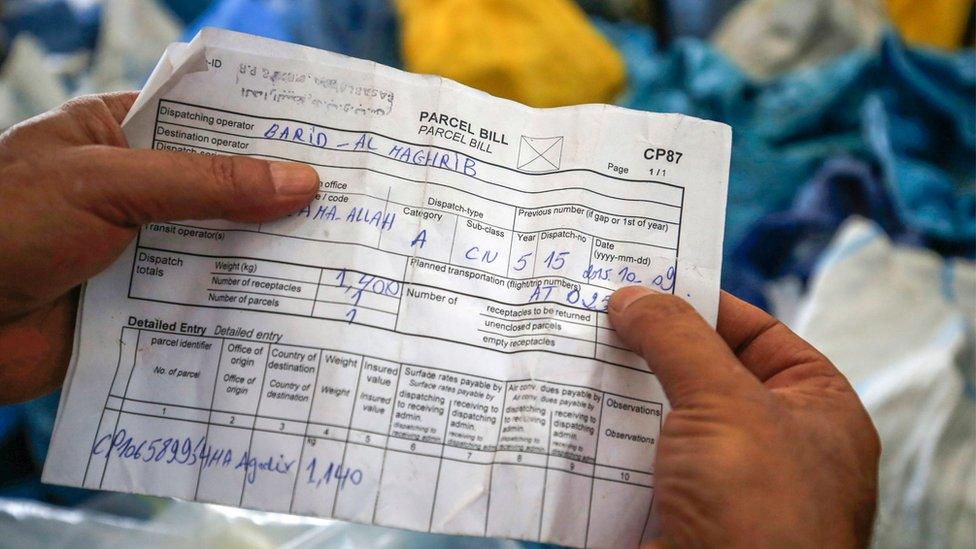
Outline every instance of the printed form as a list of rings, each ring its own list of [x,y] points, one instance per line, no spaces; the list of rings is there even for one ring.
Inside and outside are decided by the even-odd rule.
[[[678,115],[637,112],[601,104],[539,111],[435,77],[415,75],[331,53],[209,28],[189,43],[170,46],[123,125],[131,147],[300,161],[313,165],[320,175],[320,191],[310,206],[281,220],[258,225],[203,220],[148,224],[114,266],[88,283],[80,306],[75,345],[43,478],[57,484],[154,495],[442,533],[513,538],[579,546],[634,546],[651,533],[655,451],[668,404],[653,372],[617,339],[604,310],[614,288],[638,283],[683,297],[713,323],[716,319],[731,136],[728,126]]]

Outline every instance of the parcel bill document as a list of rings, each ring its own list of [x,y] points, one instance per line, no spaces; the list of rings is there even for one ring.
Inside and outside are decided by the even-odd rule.
[[[653,534],[654,457],[668,404],[654,373],[616,337],[605,312],[610,294],[620,286],[639,284],[686,299],[713,325],[717,315],[731,132],[726,125],[673,114],[655,114],[596,104],[539,111],[436,77],[410,74],[357,59],[226,31],[205,29],[191,42],[169,47],[123,125],[131,147],[297,161],[313,165],[321,179],[312,204],[276,222],[254,224],[193,220],[146,225],[116,263],[87,284],[79,308],[74,351],[43,476],[46,482],[346,520],[429,532],[511,538],[585,547],[632,547]]]

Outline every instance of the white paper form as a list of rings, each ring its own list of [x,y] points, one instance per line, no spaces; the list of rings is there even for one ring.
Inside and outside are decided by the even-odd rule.
[[[76,342],[43,478],[57,484],[157,495],[435,532],[504,537],[581,546],[635,546],[646,534],[654,486],[653,458],[667,404],[654,374],[616,338],[605,313],[608,296],[622,285],[642,284],[686,298],[713,324],[716,316],[731,135],[725,125],[677,115],[637,112],[599,104],[539,111],[438,78],[408,74],[361,60],[210,28],[189,43],[169,48],[123,126],[131,146],[309,162],[320,174],[320,191],[310,206],[280,221],[260,224],[196,221],[148,224],[118,261],[86,286],[79,314]]]

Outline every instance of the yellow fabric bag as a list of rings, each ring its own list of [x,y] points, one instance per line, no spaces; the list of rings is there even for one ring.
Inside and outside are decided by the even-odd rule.
[[[495,95],[538,107],[548,107],[597,102],[610,102],[623,87],[625,80],[625,67],[619,53],[589,22],[580,8],[570,0],[396,0],[401,20],[401,44],[405,66],[409,71],[440,75]]]
[[[902,36],[910,43],[937,47],[945,49],[955,49],[961,46],[969,13],[973,6],[973,0],[886,0],[885,4],[889,17]]]

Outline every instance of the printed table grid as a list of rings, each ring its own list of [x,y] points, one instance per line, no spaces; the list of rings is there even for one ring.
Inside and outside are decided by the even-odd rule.
[[[372,242],[359,232],[345,239],[294,234],[268,225],[214,229],[184,223],[154,224],[151,228],[168,226],[190,231],[212,231],[227,234],[257,234],[381,252],[393,266],[388,272],[365,272],[347,268],[338,261],[331,265],[278,261],[265,258],[219,256],[144,244],[145,229],[140,230],[127,296],[147,301],[223,309],[248,310],[343,321],[393,332],[470,345],[506,353],[538,351],[588,358],[633,369],[644,369],[637,359],[618,342],[603,311],[615,285],[609,283],[611,269],[595,268],[607,248],[624,246],[632,258],[635,249],[644,257],[664,261],[657,276],[649,275],[638,279],[634,265],[616,269],[621,283],[644,283],[670,293],[675,291],[684,189],[656,181],[642,182],[681,190],[678,203],[645,200],[646,204],[673,208],[677,213],[675,222],[646,217],[640,219],[649,224],[659,222],[674,230],[674,246],[601,237],[576,227],[554,226],[539,228],[519,217],[520,212],[562,206],[600,215],[634,219],[634,215],[618,215],[584,204],[555,203],[524,208],[513,204],[494,203],[493,212],[511,221],[500,225],[459,212],[399,202],[390,198],[395,184],[420,183],[437,186],[444,183],[414,180],[370,168],[327,166],[339,170],[366,170],[394,180],[382,193],[320,190],[316,212],[309,208],[304,214],[310,223],[329,212],[330,200],[373,200],[382,210],[382,219],[388,219],[392,209],[424,210],[445,218],[453,225],[449,246],[443,243],[441,254],[425,252],[382,237],[388,233],[381,226]],[[151,276],[143,275],[149,263],[160,257],[195,261],[246,260],[261,263],[269,269],[284,265],[305,266],[311,274],[306,281],[271,275],[224,271],[214,268],[198,274],[203,278],[179,280],[178,286],[207,287],[200,295],[172,297],[153,285]],[[453,300],[484,308],[480,327],[452,334],[410,331],[418,323],[400,322],[413,308],[402,306],[405,298],[416,304],[413,294],[427,290],[453,294]],[[514,303],[450,289],[455,285],[423,281],[430,273],[416,275],[418,264],[429,270],[446,269],[454,277],[499,279],[506,287],[523,289],[523,301]],[[493,316],[488,308],[494,304],[515,308],[533,305],[584,312],[584,317],[555,319],[556,324],[569,329],[526,330],[523,320]],[[589,255],[575,265],[588,265],[584,272],[562,270],[570,252],[538,251],[544,235],[565,232],[588,240]],[[499,252],[483,252],[493,263],[500,253],[507,253],[498,264],[484,265],[461,260],[477,259],[481,235],[456,248],[461,221],[507,236],[497,239]],[[260,135],[242,135],[159,119],[164,103],[179,105],[202,112],[222,113],[252,120],[281,120],[178,102],[160,101],[156,116],[156,130],[169,125],[256,141],[276,141]],[[525,238],[533,252],[513,253],[516,241]],[[270,280],[285,290],[259,291],[253,285],[269,286]],[[207,150],[187,136],[183,145]],[[483,178],[473,178],[489,185],[510,188]],[[286,141],[287,146],[314,146],[307,143]],[[334,147],[328,150],[348,154],[355,152]],[[214,152],[240,154],[234,150],[210,149]],[[618,200],[589,190],[600,199]],[[155,131],[152,146],[156,146],[160,131]],[[315,126],[348,133],[352,130]],[[613,179],[610,175],[591,172],[597,176]],[[511,169],[487,163],[497,169]]]
[[[174,497],[437,532],[537,539],[584,546],[603,545],[605,515],[653,499],[653,474],[650,462],[661,429],[662,403],[543,380],[501,380],[337,350],[252,339],[181,333],[174,327],[123,327],[114,378],[99,419],[82,485],[116,490],[129,469],[140,468],[150,481],[158,474],[188,475],[171,483]],[[535,190],[531,204],[513,205],[491,198],[491,187],[516,191],[503,183],[507,167],[487,162],[502,180],[463,174],[487,187],[482,195],[430,175],[423,181],[369,166],[311,164],[338,174],[361,171],[364,184],[352,190],[337,180],[321,183],[316,202],[290,219],[300,225],[260,224],[214,228],[185,222],[148,225],[138,231],[127,297],[144,301],[332,320],[438,341],[448,341],[504,353],[537,352],[579,357],[652,375],[615,337],[605,314],[606,301],[618,283],[643,283],[675,293],[684,188],[647,180],[659,199],[621,199],[579,186],[577,201],[566,201],[565,189]],[[177,146],[206,153],[244,154],[233,149],[204,146],[198,136],[221,136],[251,142],[249,154],[270,159],[307,161],[278,152],[284,146],[313,146],[221,131],[161,119],[159,101],[152,147]],[[178,244],[159,236],[173,233],[228,238],[287,238],[297,246],[330,246],[333,252],[255,257],[221,254],[183,237]],[[416,321],[444,303],[475,310],[470,322],[436,326]],[[301,230],[338,220],[337,205],[351,205],[357,230]],[[453,205],[418,203],[410,197],[417,184],[461,201]],[[582,501],[576,517],[556,519],[549,501]],[[649,237],[638,241],[610,228],[610,223],[646,226]],[[412,244],[391,229],[398,217],[420,229]],[[349,268],[348,256],[373,253],[367,270]],[[437,244],[414,246],[428,228],[442,238]],[[259,120],[265,118],[179,103],[187,107]],[[479,380],[481,390],[464,393],[459,380]],[[646,517],[632,517],[629,528],[646,528]],[[377,154],[369,150],[341,150],[341,144],[328,152]],[[569,395],[558,404],[545,398],[561,391]],[[617,178],[589,170],[569,169],[593,177]],[[161,460],[171,468],[152,468]]]
[[[95,488],[112,488],[121,460],[139,465],[162,461],[186,465],[196,476],[188,499],[249,506],[246,495],[270,477],[281,476],[290,487],[287,500],[263,509],[326,516],[432,531],[444,531],[434,514],[439,498],[448,497],[457,486],[442,487],[440,479],[447,463],[454,469],[452,479],[460,469],[475,477],[488,478],[487,502],[477,519],[481,529],[462,528],[454,533],[490,535],[491,488],[501,468],[526,471],[541,471],[543,502],[547,486],[563,490],[569,477],[587,484],[581,488],[586,505],[586,528],[575,544],[586,545],[595,488],[602,482],[626,485],[653,495],[653,472],[614,463],[613,438],[600,430],[608,408],[642,410],[657,420],[649,432],[649,456],[661,428],[662,404],[584,387],[539,380],[503,380],[413,364],[391,362],[375,357],[329,349],[219,336],[200,336],[164,330],[123,327],[113,384],[101,414],[83,484]],[[566,411],[559,407],[545,406],[546,425],[537,443],[520,447],[504,443],[504,428],[526,426],[527,414],[510,413],[515,394],[534,393],[532,401],[542,410],[543,388],[568,390],[580,404],[593,403],[595,427],[590,447],[575,454],[554,448],[554,415]],[[390,522],[396,514],[375,506],[383,496],[382,480],[389,461],[394,458],[425,462],[437,473],[423,524]],[[401,391],[404,379],[433,379],[442,374],[453,380],[454,393],[445,398],[440,413],[433,413],[430,421],[416,419],[415,424],[440,424],[440,433],[425,437],[406,435],[398,411],[435,396],[434,389]],[[197,401],[181,401],[184,395],[156,391],[150,399],[141,394],[142,386],[157,386],[162,376],[156,376],[157,358],[180,358],[195,383],[214,383]],[[460,444],[458,434],[470,434],[472,428],[453,428],[451,409],[475,409],[484,398],[458,394],[463,382],[487,388],[502,404],[474,430],[482,434],[483,444]],[[306,355],[308,367],[293,361],[289,366],[313,382],[298,393],[309,398],[289,401],[275,413],[264,410],[265,398],[286,402],[273,388],[290,377],[280,362],[269,367],[270,357]],[[378,469],[376,485],[354,497],[375,499],[369,516],[343,516],[336,504],[365,481],[367,464],[347,462],[351,449],[362,459],[364,449],[372,454],[371,471]],[[133,439],[125,428],[127,417],[177,423],[172,427],[160,427],[155,441]],[[392,385],[395,389],[381,418],[384,429],[369,428],[362,418],[375,395]],[[320,421],[316,416],[327,408],[316,406],[317,399],[336,399],[342,394],[349,410],[343,422]],[[211,486],[211,479],[230,471],[240,482],[233,490],[201,494],[201,482]],[[279,460],[256,448],[255,436],[264,437],[266,446],[298,448],[296,452]],[[334,474],[320,478],[313,470],[324,465],[316,461],[327,444],[336,458],[327,466]],[[245,375],[260,377],[258,401],[247,408],[252,391],[240,393]],[[239,452],[210,438],[216,430],[237,435]],[[188,437],[166,444],[164,433],[193,433],[196,426],[204,429],[200,438]],[[544,539],[544,504],[539,511],[534,538]],[[309,508],[311,494],[324,495],[329,508]],[[264,360],[245,361],[259,348]],[[509,495],[501,506],[517,505]],[[396,372],[379,378],[373,372]],[[229,402],[223,395],[237,393]],[[347,393],[338,379],[345,379]]]

